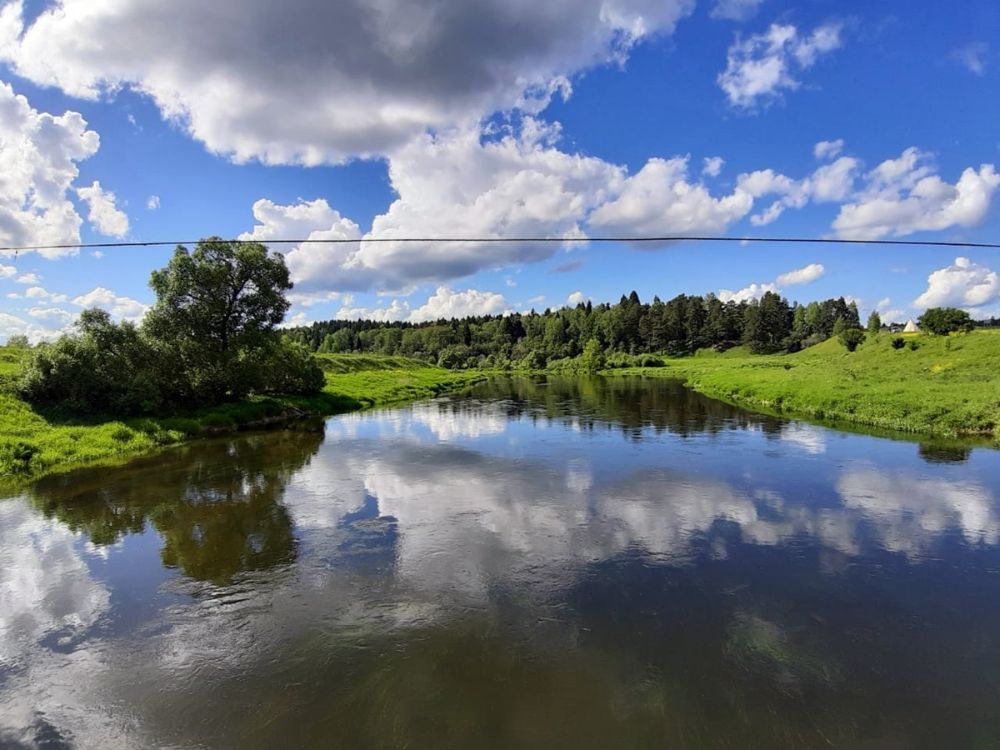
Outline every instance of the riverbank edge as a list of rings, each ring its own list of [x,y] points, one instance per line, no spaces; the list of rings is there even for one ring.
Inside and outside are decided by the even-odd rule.
[[[53,416],[46,426],[70,432],[73,439],[85,443],[89,433],[111,431],[112,444],[98,447],[91,445],[83,456],[55,458],[32,442],[32,430],[0,431],[0,443],[28,445],[37,450],[13,471],[0,469],[0,491],[14,491],[43,477],[82,468],[120,465],[138,457],[209,438],[282,428],[294,421],[310,418],[320,418],[415,402],[460,391],[485,379],[486,373],[475,371],[454,371],[428,366],[423,368],[392,370],[368,370],[326,375],[327,383],[322,392],[313,396],[265,396],[167,416],[121,419],[75,418],[71,416]]]
[[[754,385],[749,380],[726,386],[718,386],[698,379],[704,372],[697,372],[692,368],[686,369],[682,360],[668,359],[663,367],[639,367],[603,370],[598,373],[604,377],[635,376],[679,380],[687,387],[709,398],[763,414],[808,422],[833,429],[868,428],[903,437],[963,440],[1000,450],[1000,431],[956,428],[942,423],[916,425],[908,421],[903,411],[907,406],[882,402],[882,407],[897,407],[890,416],[879,416],[856,410],[847,411],[816,404],[790,408],[784,405],[786,401],[806,395],[802,390],[794,390],[773,399],[749,396],[736,389]],[[866,394],[860,389],[852,395],[861,403]],[[944,413],[941,420],[951,415]]]

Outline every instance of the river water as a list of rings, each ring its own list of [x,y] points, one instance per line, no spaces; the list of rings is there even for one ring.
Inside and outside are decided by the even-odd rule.
[[[1000,452],[887,440],[750,414],[657,379],[495,380],[462,395],[389,410],[347,415],[285,431],[200,442],[118,467],[86,470],[47,479],[0,505],[0,747],[167,748],[619,748],[998,747],[1000,733]]]

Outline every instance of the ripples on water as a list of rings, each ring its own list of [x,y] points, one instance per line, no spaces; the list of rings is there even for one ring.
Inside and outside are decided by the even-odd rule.
[[[949,445],[914,445],[747,414],[660,380],[520,380],[487,383],[468,396],[331,419],[326,425],[196,444],[114,469],[89,470],[43,480],[20,497],[0,502],[0,747],[372,747],[466,748],[753,747],[991,747],[1000,735],[1000,452]]]

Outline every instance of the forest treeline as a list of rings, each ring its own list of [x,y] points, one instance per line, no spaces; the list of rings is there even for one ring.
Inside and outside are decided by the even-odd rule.
[[[592,364],[643,364],[644,355],[685,356],[707,346],[722,350],[744,343],[755,353],[794,352],[848,330],[862,329],[856,304],[840,298],[805,304],[790,303],[777,293],[767,292],[758,300],[724,302],[714,295],[680,295],[665,302],[657,297],[645,304],[634,291],[614,305],[585,303],[537,313],[483,316],[423,323],[332,320],[290,330],[286,334],[320,353],[360,352],[417,357],[450,368],[483,367],[542,369],[581,357]],[[655,364],[655,356],[645,356],[645,364]],[[880,326],[876,313],[872,325]]]

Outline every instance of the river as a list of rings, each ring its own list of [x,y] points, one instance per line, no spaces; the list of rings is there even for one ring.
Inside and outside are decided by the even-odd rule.
[[[623,748],[994,747],[1000,732],[1000,452],[884,439],[757,415],[705,398],[664,379],[493,379],[465,394],[387,410],[345,415],[288,430],[202,441],[113,468],[88,469],[45,479],[0,505],[0,748],[64,748]]]

